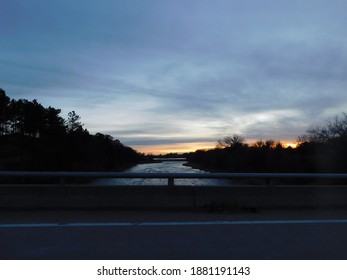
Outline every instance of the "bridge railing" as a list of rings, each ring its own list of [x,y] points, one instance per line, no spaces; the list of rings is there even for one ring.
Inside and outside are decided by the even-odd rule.
[[[96,179],[115,178],[130,179],[134,178],[157,179],[167,179],[167,185],[171,187],[175,185],[175,179],[236,179],[240,180],[257,179],[264,180],[268,185],[272,179],[312,179],[323,180],[327,179],[338,180],[347,180],[347,173],[142,173],[120,172],[41,172],[19,171],[0,171],[0,179],[13,178],[17,179],[24,178],[53,178],[58,179],[61,185],[65,184],[67,179]]]

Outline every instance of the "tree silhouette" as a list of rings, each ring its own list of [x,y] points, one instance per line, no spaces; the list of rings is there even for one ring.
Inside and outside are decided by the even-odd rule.
[[[321,126],[309,129],[305,135],[299,137],[299,142],[307,142],[328,143],[334,141],[338,139],[346,144],[347,138],[347,113],[342,113],[341,115],[337,115],[324,126]]]
[[[32,137],[38,137],[40,132],[44,126],[45,124],[45,108],[35,100],[31,102],[24,100],[23,103],[23,133]]]
[[[227,136],[222,139],[223,140],[218,140],[217,145],[218,148],[228,148],[239,147],[243,145],[245,141],[245,140],[242,136],[235,134],[231,135],[233,136]]]
[[[44,125],[41,132],[41,137],[45,137],[50,139],[58,137],[66,134],[66,128],[65,121],[60,115],[61,111],[60,109],[56,109],[50,106],[45,110],[44,123]]]
[[[114,139],[112,136],[99,133],[92,135],[84,128],[79,116],[75,111],[69,112],[67,121],[60,116],[61,110],[51,107],[46,108],[40,104],[37,100],[29,101],[25,99],[21,99],[17,100],[7,97],[5,91],[0,88],[0,169],[5,170],[14,170],[18,169],[31,170],[64,170],[68,171],[77,170],[100,170],[102,171],[113,170],[117,171],[134,165],[143,159],[143,155],[141,155],[131,148],[123,145],[118,139]]]
[[[299,144],[299,148],[310,152],[318,168],[326,172],[347,172],[347,113],[343,113],[336,116],[325,125],[309,129],[305,135],[300,136],[298,140]]]
[[[209,150],[199,150],[193,153],[187,154],[187,158],[191,165],[210,171],[229,172],[347,172],[347,114],[343,113],[334,118],[326,125],[307,130],[307,134],[303,136],[299,137],[298,146],[294,149],[289,147],[285,148],[279,141],[271,140],[259,140],[251,145],[245,144],[245,140],[242,136],[236,135],[228,136],[218,141],[216,148]]]
[[[72,111],[68,113],[67,127],[67,131],[70,133],[77,132],[81,132],[83,129],[83,125],[80,121],[81,117],[74,112],[76,111]]]
[[[8,97],[7,96],[4,90],[0,88],[0,134],[2,135],[6,133],[6,124],[5,124],[7,120],[7,111],[8,103],[10,102],[10,98]]]

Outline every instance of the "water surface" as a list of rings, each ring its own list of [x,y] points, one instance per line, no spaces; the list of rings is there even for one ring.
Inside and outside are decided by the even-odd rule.
[[[133,167],[124,172],[137,173],[208,173],[201,170],[194,169],[188,166],[185,166],[186,161],[163,161],[163,162],[144,164],[140,164]],[[100,179],[95,182],[99,184],[110,185],[163,185],[167,186],[167,179],[157,179],[129,178],[125,179],[121,178],[109,178],[105,179]],[[175,179],[175,185],[186,185],[195,186],[202,185],[200,186],[213,185],[222,185],[223,180],[215,179]]]

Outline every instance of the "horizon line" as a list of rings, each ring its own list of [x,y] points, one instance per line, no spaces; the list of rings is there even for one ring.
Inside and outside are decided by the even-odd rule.
[[[208,150],[215,149],[217,145],[217,141],[215,142],[196,142],[178,143],[154,145],[132,145],[131,147],[140,153],[157,155],[168,154],[172,153],[181,154],[187,153],[194,152],[198,150]],[[289,140],[273,140],[279,142],[286,148],[290,147],[295,149],[297,146],[297,141]],[[250,145],[254,144],[257,140],[253,141],[247,140],[244,144]]]

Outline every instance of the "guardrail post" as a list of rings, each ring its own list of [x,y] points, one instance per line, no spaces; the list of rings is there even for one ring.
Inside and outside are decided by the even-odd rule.
[[[174,178],[173,177],[169,177],[168,180],[168,185],[169,187],[173,187],[174,185]]]

